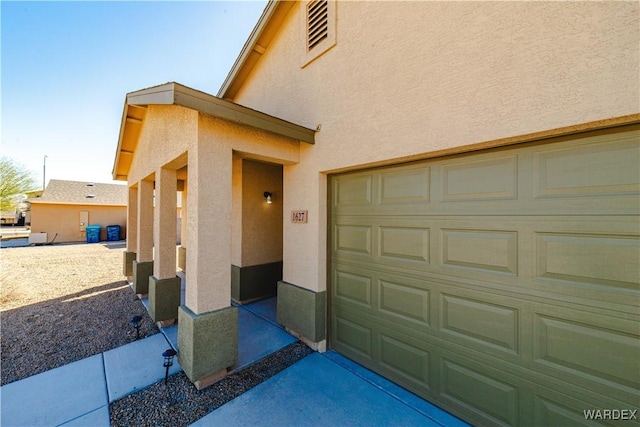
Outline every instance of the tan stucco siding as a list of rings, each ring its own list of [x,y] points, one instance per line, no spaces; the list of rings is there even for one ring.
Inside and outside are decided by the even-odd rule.
[[[202,114],[201,113],[199,125],[199,141],[205,144],[212,144],[227,147],[242,157],[268,162],[290,164],[300,162],[300,143],[291,139],[246,126],[238,125],[225,120]]]
[[[126,220],[127,210],[126,206],[98,206],[76,205],[46,204],[35,203],[31,204],[31,232],[46,232],[48,241],[55,239],[55,243],[86,241],[86,234],[80,224],[80,211],[87,211],[89,215],[89,225],[101,225],[101,241],[107,240],[107,232],[106,227],[110,225],[118,225],[122,228],[120,235],[123,239],[126,235]]]
[[[247,160],[243,161],[242,221],[242,263],[236,266],[242,267],[282,261],[283,198],[282,185],[282,170],[281,166]],[[264,196],[265,191],[272,193],[272,203],[268,204]]]
[[[309,127],[322,125],[313,154],[320,170],[329,170],[387,159],[413,155],[635,113],[639,110],[639,29],[633,17],[638,17],[638,3],[630,2],[338,2],[337,45],[303,69],[303,33],[300,3],[293,7],[278,34],[258,63],[234,101]]]
[[[131,185],[153,173],[168,163],[188,151],[189,147],[197,142],[198,112],[183,107],[175,106],[149,105],[138,145],[136,149],[129,174],[128,180]]]
[[[640,33],[637,24],[639,5],[634,2],[342,2],[337,5],[337,45],[304,68],[304,35],[301,3],[297,3],[233,101],[308,127],[321,126],[314,146],[301,146],[300,165],[285,167],[284,280],[315,290],[326,289],[326,175],[322,173],[369,165],[421,158],[437,152],[463,151],[462,147],[505,138],[640,113],[639,60]],[[289,224],[286,218],[291,209],[309,209],[308,225]]]

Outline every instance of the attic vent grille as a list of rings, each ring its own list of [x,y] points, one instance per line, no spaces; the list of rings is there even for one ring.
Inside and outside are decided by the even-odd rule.
[[[328,0],[318,0],[308,3],[307,8],[307,48],[309,51],[319,44],[319,43],[328,38]]]

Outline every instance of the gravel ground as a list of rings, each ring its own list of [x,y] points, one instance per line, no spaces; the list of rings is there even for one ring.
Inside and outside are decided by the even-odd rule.
[[[141,337],[149,336],[159,332],[142,304],[137,298],[122,276],[122,254],[124,247],[122,243],[104,244],[76,244],[2,249],[0,253],[0,317],[1,327],[0,360],[2,368],[0,378],[3,385],[121,346],[135,340],[135,331],[127,321],[136,314],[144,317],[140,331]]]
[[[0,249],[0,275],[1,368],[1,384],[4,385],[123,345],[136,340],[135,331],[128,322],[135,315],[144,316],[139,336],[146,337],[159,332],[146,310],[122,276],[122,260],[123,244],[82,244]],[[304,344],[297,342],[199,392],[183,372],[170,377],[166,385],[162,382],[110,404],[111,424],[115,426],[185,426],[190,424],[313,352]]]
[[[314,351],[302,343],[297,342],[271,355],[259,362],[226,377],[217,383],[205,389],[198,391],[183,372],[171,376],[166,384],[162,381],[148,388],[112,403],[109,408],[112,426],[186,426],[203,417],[207,414],[310,354]]]

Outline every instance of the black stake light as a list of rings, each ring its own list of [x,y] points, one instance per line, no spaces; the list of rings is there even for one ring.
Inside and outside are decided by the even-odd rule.
[[[173,360],[174,356],[178,353],[175,350],[171,349],[167,349],[166,351],[161,354],[164,358],[164,362],[163,366],[166,368],[165,377],[165,384],[167,384],[167,382],[169,374],[169,369],[173,364]]]
[[[141,325],[142,317],[143,316],[135,316],[131,318],[129,322],[136,330],[136,339],[139,339],[139,330]]]

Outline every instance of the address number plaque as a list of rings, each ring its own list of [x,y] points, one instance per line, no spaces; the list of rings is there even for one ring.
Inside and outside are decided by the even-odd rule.
[[[308,217],[308,211],[306,210],[295,210],[291,211],[291,222],[294,223],[307,223]]]

